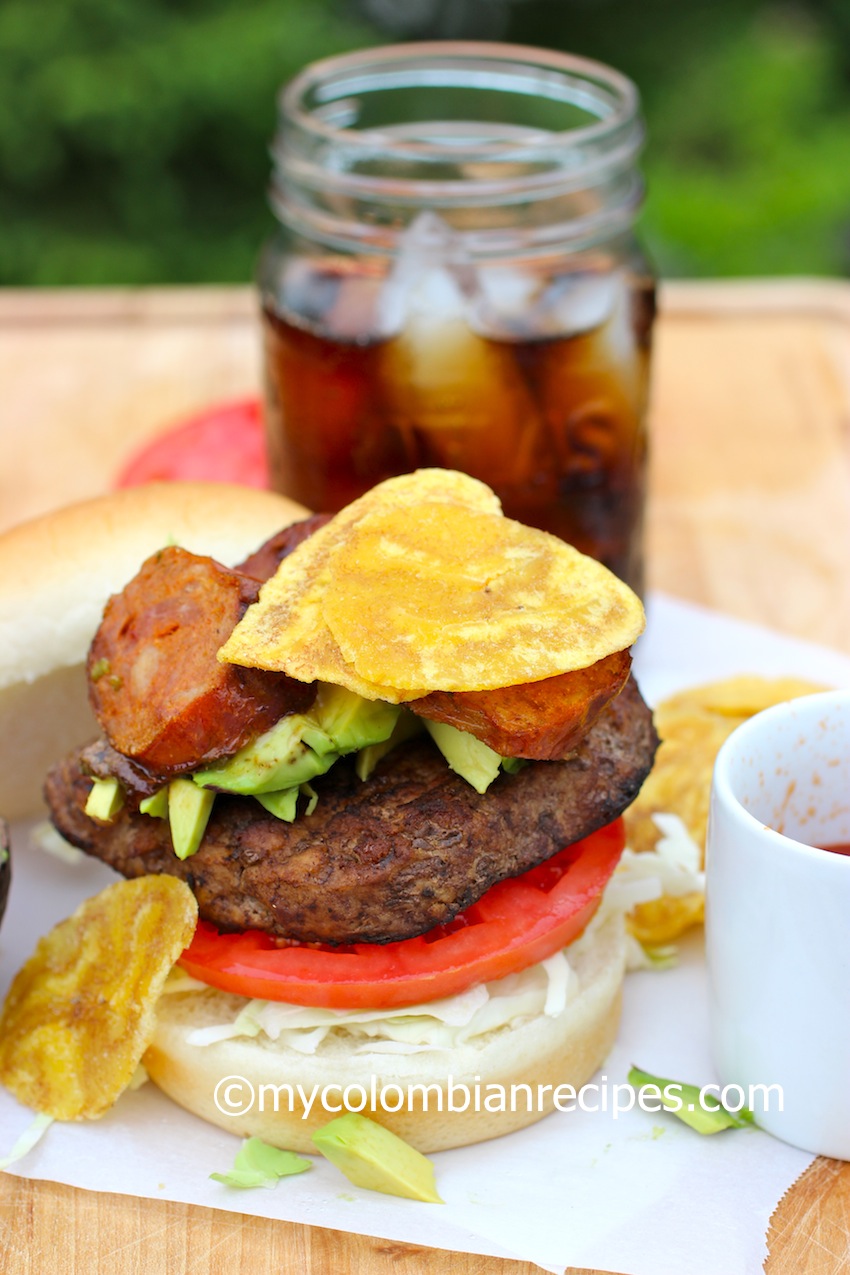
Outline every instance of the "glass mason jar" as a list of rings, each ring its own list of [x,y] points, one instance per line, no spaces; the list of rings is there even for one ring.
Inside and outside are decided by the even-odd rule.
[[[281,230],[262,252],[259,281],[263,307],[267,436],[273,486],[315,510],[335,511],[387,476],[431,466],[461,469],[486,481],[501,498],[506,515],[548,530],[602,561],[639,591],[642,586],[642,524],[646,474],[645,412],[655,285],[631,231],[643,194],[635,162],[643,140],[637,91],[628,78],[598,63],[550,51],[495,44],[445,42],[384,47],[317,62],[298,75],[280,94],[271,201]]]

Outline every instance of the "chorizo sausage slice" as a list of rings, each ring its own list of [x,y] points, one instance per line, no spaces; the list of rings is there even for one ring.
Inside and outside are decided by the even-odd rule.
[[[474,735],[503,756],[547,760],[563,759],[575,749],[611,699],[621,691],[629,676],[631,660],[628,650],[607,657],[588,668],[521,685],[495,690],[464,692],[434,692],[404,705],[424,718],[449,724]]]
[[[252,554],[235,568],[240,573],[260,582],[264,582],[274,575],[281,562],[299,545],[330,520],[333,515],[325,513],[313,515],[294,523],[280,531],[266,541]]]
[[[110,599],[88,655],[89,694],[93,710],[112,747],[159,775],[178,774],[231,754],[289,712],[305,710],[315,697],[315,687],[280,674],[219,663],[215,655],[257,593],[257,582],[212,560],[173,546],[152,555],[124,590]]]

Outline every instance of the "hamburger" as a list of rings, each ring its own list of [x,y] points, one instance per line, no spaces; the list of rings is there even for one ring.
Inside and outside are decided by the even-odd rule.
[[[201,921],[160,1004],[145,1064],[153,1080],[179,1103],[226,1128],[293,1149],[310,1149],[310,1134],[330,1116],[307,1103],[235,1118],[215,1104],[216,1082],[228,1074],[304,1096],[328,1085],[365,1095],[365,1110],[426,1152],[480,1140],[529,1123],[553,1107],[556,1086],[580,1086],[602,1062],[616,1034],[624,963],[623,919],[599,904],[623,845],[617,820],[651,768],[656,741],[650,715],[630,675],[628,648],[643,626],[641,604],[611,573],[550,537],[504,520],[490,489],[451,471],[422,471],[383,484],[335,517],[299,517],[231,566],[177,544],[158,547],[132,579],[110,597],[86,656],[89,698],[102,734],[51,768],[45,790],[52,821],[64,838],[130,877],[162,872],[183,880],[197,899]],[[434,1101],[448,1086],[525,1086],[544,1099],[499,1109]],[[420,1100],[394,1111],[381,1101],[384,1088],[420,1085]]]

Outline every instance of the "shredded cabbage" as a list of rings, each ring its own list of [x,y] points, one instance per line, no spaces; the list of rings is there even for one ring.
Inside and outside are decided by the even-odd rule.
[[[194,978],[179,966],[175,965],[169,973],[160,995],[183,993],[193,991],[203,991],[209,989],[209,985]]]
[[[477,985],[458,995],[395,1010],[335,1010],[250,999],[232,1022],[197,1029],[187,1038],[190,1044],[204,1046],[239,1036],[254,1037],[262,1033],[273,1041],[280,1041],[301,1053],[314,1054],[329,1034],[342,1032],[358,1039],[357,1052],[406,1053],[453,1050],[463,1042],[541,1013],[556,1017],[575,993],[577,980],[563,951],[525,970],[485,984]]]
[[[678,963],[678,947],[674,944],[652,947],[642,943],[631,933],[626,934],[626,967],[628,971],[643,970],[660,970],[675,967]]]
[[[600,910],[606,916],[613,911],[629,912],[635,905],[665,896],[676,897],[704,890],[705,876],[700,869],[701,853],[681,819],[673,814],[656,813],[652,818],[662,835],[653,850],[639,853],[626,848],[611,880],[606,888]]]
[[[17,1140],[8,1155],[0,1160],[0,1171],[4,1170],[21,1159],[33,1149],[53,1122],[55,1118],[45,1113],[38,1113]]]

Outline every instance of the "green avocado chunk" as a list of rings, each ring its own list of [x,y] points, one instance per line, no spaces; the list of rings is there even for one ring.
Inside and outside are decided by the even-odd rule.
[[[124,804],[124,795],[118,779],[113,777],[106,778],[95,778],[85,806],[85,814],[91,818],[103,823],[111,823]]]
[[[140,813],[154,817],[163,819],[168,817],[168,785],[157,790],[153,795],[140,800],[139,809]]]
[[[663,1107],[700,1134],[710,1135],[728,1128],[745,1128],[754,1124],[754,1113],[746,1106],[735,1112],[725,1107],[714,1095],[705,1093],[698,1086],[675,1081],[648,1073],[632,1066],[628,1074],[628,1083],[637,1090],[652,1085],[658,1092],[652,1096]]]
[[[198,788],[189,778],[177,778],[168,784],[168,816],[175,855],[182,861],[196,853],[203,837],[211,813],[215,793]]]
[[[478,793],[483,794],[498,774],[502,760],[501,756],[487,745],[472,735],[448,724],[425,719],[424,724],[451,769],[467,781]]]
[[[293,822],[297,812],[297,801],[300,789],[294,787],[271,793],[258,793],[255,798],[266,810],[277,818],[287,822]]]
[[[335,750],[341,754],[359,750],[367,746],[381,743],[389,739],[395,727],[401,711],[400,706],[381,701],[370,701],[345,688],[320,682],[316,699],[309,715],[332,740]]]
[[[312,727],[318,732],[319,727],[300,714],[292,714],[283,718],[267,731],[246,745],[225,762],[196,772],[192,777],[196,785],[244,795],[275,792],[301,784],[327,771],[339,755],[328,737],[328,746],[321,754],[303,740],[302,735]]]
[[[322,1154],[334,1164],[354,1185],[380,1192],[426,1202],[443,1203],[436,1189],[433,1165],[428,1159],[386,1128],[359,1114],[348,1113],[331,1121],[314,1134],[312,1140]]]
[[[236,1155],[233,1168],[227,1172],[209,1174],[210,1178],[229,1186],[243,1189],[259,1186],[273,1188],[281,1177],[299,1174],[313,1167],[311,1161],[293,1152],[276,1148],[254,1136],[243,1143]]]
[[[423,720],[407,709],[401,709],[392,732],[387,739],[362,747],[358,752],[355,764],[356,775],[363,781],[369,778],[380,760],[399,744],[425,731]]]
[[[227,761],[196,772],[192,777],[197,785],[245,795],[278,794],[285,789],[294,788],[326,772],[339,756],[389,739],[400,715],[400,707],[379,701],[369,701],[341,687],[320,683],[315,703],[308,714],[291,714],[283,718],[265,733],[246,745]]]

